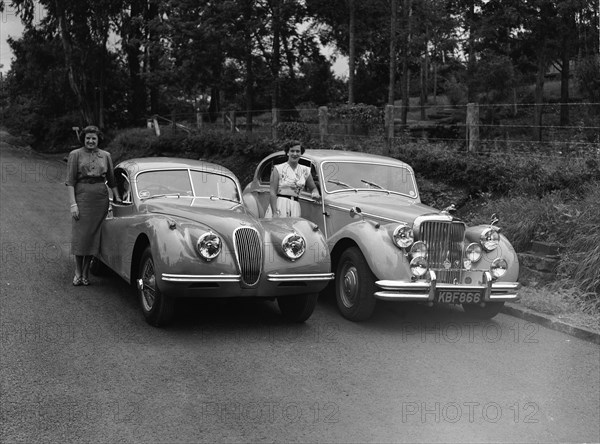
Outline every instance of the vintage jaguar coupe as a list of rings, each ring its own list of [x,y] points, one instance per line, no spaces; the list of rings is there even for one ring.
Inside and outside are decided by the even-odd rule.
[[[356,321],[368,319],[372,315],[377,299],[392,301],[420,301],[427,304],[461,304],[464,310],[479,318],[491,318],[501,310],[505,302],[517,300],[519,265],[517,255],[509,242],[501,233],[494,219],[490,224],[470,227],[447,211],[440,211],[421,203],[413,169],[404,162],[388,157],[354,152],[330,150],[306,150],[299,163],[310,167],[322,197],[321,202],[315,202],[307,191],[301,191],[299,198],[303,217],[318,225],[326,237],[335,278],[335,293],[338,307],[345,318]],[[273,166],[288,160],[282,151],[266,157],[257,167],[253,180],[244,190],[244,203],[257,217],[262,217],[269,203],[269,178]]]
[[[283,315],[291,320],[301,322],[309,318],[316,305],[318,294],[333,278],[329,255],[324,236],[315,224],[300,218],[286,218],[274,220],[259,220],[248,212],[242,202],[240,183],[232,172],[221,166],[203,161],[171,158],[140,158],[123,162],[115,167],[117,186],[123,202],[114,202],[102,228],[100,254],[94,261],[94,268],[108,267],[137,288],[142,311],[148,323],[160,327],[173,319],[175,298],[262,298],[276,300]]]

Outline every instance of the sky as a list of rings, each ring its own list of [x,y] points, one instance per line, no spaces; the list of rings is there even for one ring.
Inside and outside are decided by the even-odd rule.
[[[9,5],[5,5],[5,10],[0,15],[0,63],[2,66],[1,70],[4,74],[9,70],[12,57],[12,53],[7,41],[9,37],[19,37],[23,31],[23,26],[20,20],[16,15],[15,10]]]

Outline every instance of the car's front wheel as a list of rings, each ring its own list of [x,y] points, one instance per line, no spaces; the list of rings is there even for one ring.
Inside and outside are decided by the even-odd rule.
[[[156,327],[160,327],[168,324],[172,320],[174,313],[174,301],[170,298],[165,296],[158,287],[156,281],[156,274],[155,267],[150,248],[148,246],[142,255],[139,267],[137,286],[142,311],[147,322]]]
[[[502,309],[504,305],[504,302],[486,302],[484,308],[478,305],[468,304],[462,304],[463,310],[468,314],[479,319],[490,319],[497,315]]]
[[[347,319],[354,321],[362,321],[368,319],[372,314],[374,310],[376,301],[374,295],[376,289],[375,278],[367,262],[359,248],[355,247],[351,247],[343,252],[338,263],[337,270],[335,277],[335,289],[337,305],[342,315]]]
[[[277,298],[277,303],[282,314],[285,318],[294,322],[304,322],[311,316],[316,306],[318,298],[318,293],[311,293],[307,294],[286,296],[281,296]]]

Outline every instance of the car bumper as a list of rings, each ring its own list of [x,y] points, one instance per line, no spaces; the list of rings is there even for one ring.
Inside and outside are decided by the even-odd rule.
[[[490,271],[483,272],[482,284],[476,285],[451,284],[445,283],[438,283],[435,272],[430,270],[428,280],[422,280],[414,282],[410,281],[382,280],[375,282],[382,291],[377,291],[374,295],[377,299],[397,301],[420,301],[432,303],[435,302],[445,303],[444,293],[452,292],[477,293],[481,295],[481,302],[501,302],[514,301],[519,299],[517,291],[520,287],[519,282],[497,282],[493,281]]]
[[[215,297],[219,298],[236,297],[259,297],[270,298],[289,295],[321,292],[334,277],[334,273],[317,273],[287,274],[269,273],[262,277],[256,285],[250,286],[243,285],[242,278],[240,274],[223,275],[205,275],[171,274],[163,273],[161,277],[160,290],[172,297]]]

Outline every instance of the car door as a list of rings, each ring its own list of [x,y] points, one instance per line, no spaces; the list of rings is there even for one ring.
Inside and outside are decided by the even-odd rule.
[[[100,259],[113,270],[123,277],[129,280],[131,259],[133,249],[135,241],[135,237],[132,231],[133,222],[136,211],[136,205],[131,192],[131,182],[126,170],[122,168],[115,168],[115,178],[118,190],[123,203],[117,203],[111,202],[109,212],[102,226],[100,252]]]
[[[324,194],[322,189],[317,167],[310,159],[305,158],[301,158],[299,162],[301,164],[310,167],[313,180],[319,191],[322,198],[321,202],[318,202],[313,199],[310,191],[306,189],[301,192],[300,195],[301,217],[311,221],[318,225],[321,232],[325,233],[324,204],[323,198]]]

